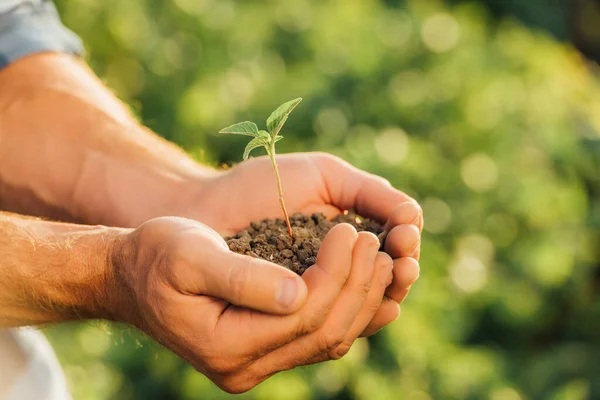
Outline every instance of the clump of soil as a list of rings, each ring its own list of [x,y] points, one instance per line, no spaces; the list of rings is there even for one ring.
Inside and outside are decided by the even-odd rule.
[[[327,233],[334,226],[340,223],[348,223],[352,225],[359,231],[369,231],[379,236],[382,247],[385,239],[383,227],[375,221],[361,218],[353,212],[348,212],[328,221],[322,213],[316,213],[311,216],[299,213],[293,214],[290,218],[293,234],[293,239],[289,236],[284,219],[268,219],[258,222],[252,222],[249,227],[233,237],[225,238],[231,251],[242,254],[265,259],[285,267],[300,275],[309,267],[315,263],[317,254],[321,244]]]

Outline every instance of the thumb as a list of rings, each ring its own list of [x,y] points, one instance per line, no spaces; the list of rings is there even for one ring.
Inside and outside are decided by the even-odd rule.
[[[305,282],[298,275],[283,267],[264,260],[219,249],[213,253],[211,262],[204,262],[202,268],[202,277],[198,280],[200,284],[199,293],[221,299],[238,306],[273,314],[290,314],[299,310],[307,300],[307,288]]]
[[[404,193],[392,187],[390,183],[383,178],[358,169],[341,159],[328,154],[320,153],[313,156],[314,161],[321,173],[329,193],[332,205],[342,210],[354,208],[362,215],[383,222],[387,220],[396,206],[406,202],[413,202],[418,207],[415,200]]]

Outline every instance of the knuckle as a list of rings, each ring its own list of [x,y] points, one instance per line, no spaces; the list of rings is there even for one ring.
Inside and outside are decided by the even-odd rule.
[[[329,352],[335,349],[339,346],[344,342],[345,338],[346,330],[339,328],[332,330],[324,330],[321,336],[321,349]]]
[[[221,356],[219,358],[218,356],[213,358],[210,362],[209,368],[212,373],[219,376],[228,376],[234,374],[241,369],[240,363],[232,359]]]
[[[254,259],[250,259],[250,261],[246,262],[241,262],[229,269],[228,281],[232,296],[239,301],[244,297],[249,283],[251,279],[252,265],[255,261]]]
[[[376,300],[378,301],[373,301],[366,304],[366,308],[368,313],[374,314],[378,311],[381,306],[383,294],[382,292],[382,296],[381,296]]]
[[[226,392],[230,394],[241,394],[246,392],[255,387],[260,381],[255,378],[248,376],[244,374],[233,374],[222,379],[217,383],[220,388]]]
[[[369,280],[370,281],[358,282],[354,285],[355,289],[355,291],[363,297],[367,297],[371,289],[371,281]]]
[[[275,371],[268,373],[264,373],[264,371],[258,371],[255,369],[249,368],[241,372],[230,374],[221,378],[217,383],[218,386],[230,394],[239,394],[247,392],[277,372]]]
[[[326,317],[327,313],[321,313],[319,312],[309,317],[304,319],[300,325],[299,323],[297,334],[296,336],[299,337],[315,332],[322,327]]]
[[[337,347],[333,350],[328,353],[330,359],[333,360],[338,360],[345,356],[349,351],[352,345],[352,343],[348,343],[344,342]]]
[[[371,297],[365,301],[364,307],[368,313],[375,314],[379,309],[385,298],[385,291],[387,287],[382,285],[381,287],[377,288],[377,293],[371,293]],[[391,277],[391,271],[390,274]]]

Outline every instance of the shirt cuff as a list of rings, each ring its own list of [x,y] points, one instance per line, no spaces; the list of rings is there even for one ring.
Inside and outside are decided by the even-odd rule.
[[[81,40],[61,23],[60,18],[53,3],[45,0],[21,0],[11,2],[12,7],[8,9],[0,8],[0,69],[21,58],[34,53],[50,51],[78,55],[83,55],[84,49]]]

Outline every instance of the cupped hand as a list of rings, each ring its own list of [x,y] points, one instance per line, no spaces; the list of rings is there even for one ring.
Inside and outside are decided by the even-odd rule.
[[[404,193],[394,188],[383,178],[360,170],[338,158],[326,153],[296,153],[277,157],[287,209],[290,214],[297,212],[307,213],[320,212],[330,218],[348,209],[356,209],[359,214],[376,220],[383,224],[388,233],[384,250],[394,259],[393,282],[388,286],[385,296],[372,320],[361,335],[366,336],[374,333],[398,317],[400,311],[398,307],[419,275],[420,234],[423,224],[422,210],[414,200]],[[221,173],[204,185],[201,191],[186,208],[185,215],[204,222],[223,235],[231,235],[247,227],[251,221],[267,218],[283,217],[279,202],[275,176],[270,160],[266,157],[259,157],[240,164],[230,170]]]
[[[111,289],[118,293],[110,298],[114,318],[134,325],[182,357],[227,392],[236,393],[246,391],[275,373],[298,366],[343,356],[380,310],[381,299],[393,276],[394,262],[386,253],[378,252],[379,242],[372,233],[358,232],[349,224],[339,224],[330,231],[323,242],[315,264],[301,277],[284,268],[266,261],[229,252],[225,241],[214,231],[201,223],[184,218],[164,217],[148,221],[137,229],[120,235],[113,246],[111,257],[114,272]]]

